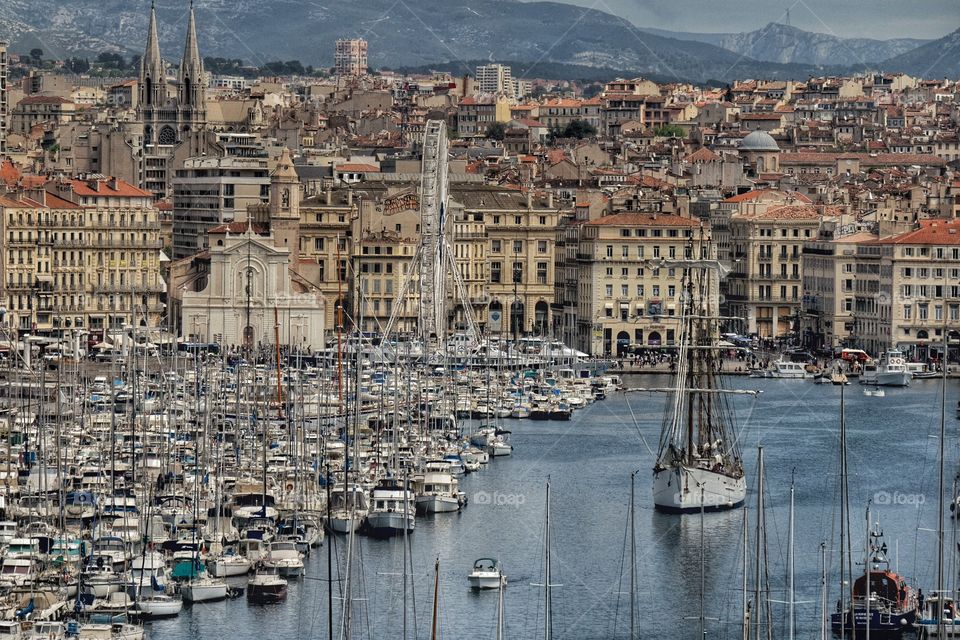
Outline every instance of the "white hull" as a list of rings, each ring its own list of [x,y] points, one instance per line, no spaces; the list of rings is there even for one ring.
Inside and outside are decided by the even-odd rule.
[[[343,534],[359,531],[366,517],[365,512],[360,511],[356,511],[352,518],[347,515],[330,517],[329,525],[332,531]]]
[[[909,372],[883,372],[877,374],[875,385],[884,386],[889,386],[902,387],[909,386],[910,380],[912,376]]]
[[[696,512],[703,508],[708,511],[724,510],[734,508],[743,503],[746,493],[746,482],[744,477],[735,478],[703,468],[678,465],[654,472],[653,492],[654,502],[657,509],[670,512]]]
[[[470,574],[468,578],[471,588],[481,590],[494,589],[498,589],[506,584],[506,578],[499,574],[487,573],[481,574]]]
[[[459,499],[454,496],[426,495],[424,496],[417,496],[416,501],[416,510],[423,513],[441,513],[458,511],[461,507]]]
[[[182,611],[182,600],[168,596],[154,596],[154,597],[142,599],[137,604],[139,609],[146,615],[154,618],[176,616]]]
[[[221,600],[226,598],[227,594],[227,583],[216,581],[204,581],[195,583],[187,583],[182,588],[183,600],[190,602],[201,602]]]
[[[211,575],[218,577],[227,577],[243,575],[249,572],[252,565],[249,560],[241,556],[234,556],[229,558],[219,558],[208,565]]]

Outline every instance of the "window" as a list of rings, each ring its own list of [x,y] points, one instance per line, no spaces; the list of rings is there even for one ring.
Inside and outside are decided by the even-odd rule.
[[[537,252],[540,253],[547,253],[547,247],[548,249],[547,241],[545,240],[539,240],[537,244]]]
[[[521,283],[523,280],[523,262],[514,262],[512,270],[514,283]]]
[[[547,284],[547,270],[548,266],[547,262],[537,262],[537,282],[540,284]]]
[[[543,226],[545,226],[547,224],[547,220],[546,216],[539,216],[539,224]]]
[[[621,250],[621,256],[624,258],[629,258],[629,246],[627,245],[622,245]]]
[[[497,239],[491,241],[491,253],[501,253],[502,247],[501,240]]]
[[[606,276],[611,277],[613,276],[613,268],[611,267],[607,267],[606,270]]]
[[[516,225],[521,225],[522,223],[522,217],[520,216],[515,216],[514,221]]]
[[[928,304],[918,304],[918,314],[917,316],[919,320],[928,320]]]
[[[934,305],[934,319],[938,321],[943,321],[943,309],[942,305]]]
[[[513,243],[513,252],[517,254],[522,253],[523,251],[523,241],[519,240],[515,240]]]
[[[653,257],[655,258],[659,258],[660,256],[660,246],[656,244],[653,248]]]
[[[613,245],[606,245],[606,255],[609,259],[613,257]]]
[[[674,298],[676,295],[676,289],[675,285],[669,285],[668,288],[668,298]]]
[[[653,285],[652,288],[652,296],[656,298],[660,297],[660,286],[658,285]]]
[[[612,298],[613,294],[613,286],[612,284],[609,284],[605,285],[605,297],[610,298]]]
[[[625,267],[621,269],[621,277],[625,278],[629,277],[629,268]]]
[[[491,283],[501,283],[501,262],[491,262]]]
[[[675,258],[676,256],[676,247],[672,245],[668,247],[668,258]]]

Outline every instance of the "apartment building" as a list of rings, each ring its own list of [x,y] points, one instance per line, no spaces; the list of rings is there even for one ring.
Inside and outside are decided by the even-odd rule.
[[[681,310],[685,269],[681,266],[670,266],[670,261],[689,259],[693,257],[715,259],[715,253],[708,243],[708,234],[697,220],[670,214],[646,213],[619,213],[583,223],[576,249],[577,323],[576,348],[593,355],[620,355],[631,345],[654,347],[674,345],[679,337],[679,317]]]
[[[176,170],[173,180],[173,242],[172,251],[174,259],[184,258],[208,247],[207,233],[210,229],[225,223],[245,220],[248,206],[267,203],[269,195],[269,173],[266,158],[213,157],[186,158],[182,168]]]
[[[335,71],[337,75],[348,76],[360,76],[366,74],[368,67],[368,42],[363,39],[341,39],[336,41],[335,48]]]
[[[885,308],[876,347],[889,345],[902,350],[910,358],[923,360],[942,357],[944,339],[948,339],[951,358],[957,358],[960,347],[960,220],[921,220],[917,229],[880,240],[880,284],[877,301]]]
[[[457,131],[460,136],[471,137],[480,137],[484,136],[489,126],[497,122],[506,123],[510,121],[510,104],[508,98],[503,95],[485,95],[476,97],[468,96],[459,102],[457,114]]]
[[[820,212],[811,204],[785,204],[747,210],[733,214],[729,222],[732,251],[733,271],[728,275],[726,297],[731,315],[740,318],[735,327],[737,331],[762,337],[785,337],[799,330],[799,319],[802,311],[803,293],[802,271],[804,243],[817,237],[821,218]]]
[[[511,96],[517,96],[516,83],[512,76],[511,67],[499,64],[480,65],[476,69],[476,89],[478,93],[485,94],[505,94]]]

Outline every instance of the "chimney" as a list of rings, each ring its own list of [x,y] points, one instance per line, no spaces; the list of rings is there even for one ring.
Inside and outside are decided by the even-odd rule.
[[[353,193],[352,189],[348,189],[347,192],[347,202],[348,206],[352,206],[353,202]]]
[[[325,204],[329,207],[332,203],[332,190],[329,186],[325,190]]]
[[[547,203],[547,207],[551,209],[553,208],[554,204],[554,196],[552,191],[549,191],[548,194]]]
[[[532,187],[527,190],[526,197],[526,206],[528,210],[532,209],[533,192]]]

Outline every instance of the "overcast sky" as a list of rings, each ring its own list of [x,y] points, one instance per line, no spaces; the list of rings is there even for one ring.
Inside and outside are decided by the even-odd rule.
[[[755,30],[770,22],[784,22],[786,9],[790,8],[790,24],[802,29],[847,37],[865,37],[883,39],[902,37],[933,39],[941,37],[960,27],[960,0],[779,0],[630,0],[559,0],[621,15],[637,25],[678,31],[715,32],[738,32]]]

